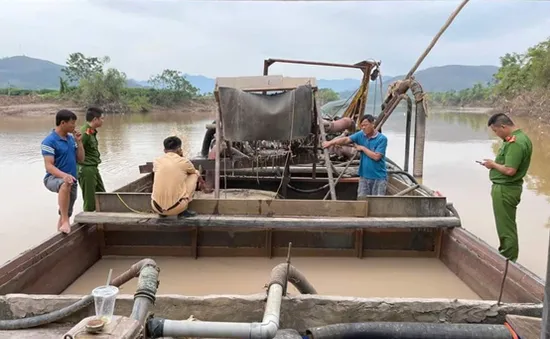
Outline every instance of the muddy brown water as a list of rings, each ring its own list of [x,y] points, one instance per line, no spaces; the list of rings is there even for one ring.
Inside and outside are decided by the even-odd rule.
[[[487,116],[479,113],[432,113],[428,117],[423,183],[447,196],[457,209],[462,219],[463,226],[493,246],[498,246],[490,199],[490,186],[487,170],[474,162],[484,158],[494,158],[499,143],[486,126]],[[2,223],[0,227],[0,259],[3,263],[55,233],[57,218],[57,197],[45,189],[41,181],[45,173],[39,147],[40,141],[53,127],[53,116],[43,117],[1,117],[0,122],[0,169],[3,191],[0,212]],[[321,292],[345,294],[377,296],[421,296],[441,288],[442,295],[468,296],[472,292],[459,283],[443,265],[433,260],[376,259],[339,261],[335,259],[324,259],[317,262],[296,258],[296,266],[301,261],[308,267],[298,267],[312,276],[313,282]],[[138,165],[150,161],[162,153],[162,141],[167,135],[176,134],[184,138],[187,148],[197,153],[201,145],[206,123],[212,123],[211,117],[190,120],[180,116],[151,114],[108,116],[98,136],[103,162],[100,167],[107,190],[113,190],[139,177]],[[540,276],[545,274],[550,208],[550,137],[546,129],[537,122],[518,119],[517,123],[532,137],[534,148],[533,159],[518,212],[518,223],[520,242],[519,262]],[[219,259],[202,259],[195,261],[184,259],[161,258],[160,262],[162,273],[161,291],[165,293],[178,292],[187,294],[222,293],[252,293],[260,291],[276,261]],[[395,112],[383,129],[389,140],[387,155],[398,164],[403,166],[405,118],[402,112]],[[101,261],[67,291],[87,292],[93,286],[104,283],[109,267],[122,270],[132,261],[107,259]],[[345,283],[327,277],[326,271],[338,273],[333,276],[345,277]],[[80,193],[74,209],[77,214],[83,209]],[[209,278],[209,272],[225,272],[222,278]],[[191,272],[198,272],[197,277],[179,278],[178,272],[186,276]],[[243,282],[238,276],[254,274],[250,281]],[[242,284],[222,291],[232,281]],[[451,286],[454,292],[447,291],[445,286]]]
[[[326,295],[358,297],[399,297],[481,299],[457,277],[439,260],[431,258],[293,258],[291,263],[303,273],[319,294]],[[162,258],[154,258],[161,269],[158,294],[178,294],[199,296],[213,294],[253,294],[265,291],[264,287],[269,281],[271,269],[278,264],[284,262],[284,258],[269,259],[265,258],[200,258],[196,260],[191,258]],[[65,290],[63,294],[88,294],[101,282],[106,280],[106,273],[112,267],[114,276],[122,273],[140,258],[104,258],[97,263]],[[135,293],[137,280],[135,279],[121,286],[120,293],[131,294]],[[294,287],[289,287],[289,293],[298,294]]]

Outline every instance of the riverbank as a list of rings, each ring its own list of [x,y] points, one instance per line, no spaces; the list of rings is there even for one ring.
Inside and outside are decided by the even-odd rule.
[[[430,101],[430,108],[440,111],[458,112],[479,113],[489,114],[501,112],[506,113],[513,117],[522,117],[539,120],[545,122],[550,121],[550,91],[546,90],[534,90],[525,92],[511,99],[501,97],[494,100],[486,101],[478,101],[458,107],[455,105],[445,105],[438,101]]]
[[[68,109],[73,111],[78,114],[84,114],[84,108],[75,101],[50,98],[37,95],[14,96],[0,95],[0,117],[36,117],[54,115],[61,109]],[[172,107],[165,107],[153,106],[150,110],[150,112],[170,114],[181,114],[187,117],[214,117],[218,106],[213,98],[197,98]]]

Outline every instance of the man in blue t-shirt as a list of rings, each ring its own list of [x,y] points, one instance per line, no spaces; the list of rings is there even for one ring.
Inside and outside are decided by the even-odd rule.
[[[357,151],[361,153],[359,171],[359,175],[358,198],[370,195],[385,195],[387,184],[387,174],[385,156],[387,145],[387,137],[374,129],[375,118],[371,115],[365,115],[360,122],[361,130],[348,137],[339,137],[323,143],[324,149],[336,145],[341,145],[354,143]]]
[[[75,131],[77,117],[72,111],[66,110],[60,110],[55,116],[56,126],[46,138],[41,142],[41,150],[44,161],[46,172],[43,182],[47,189],[58,194],[59,215],[60,215],[57,227],[58,231],[65,233],[70,233],[70,217],[73,211],[73,207],[77,197],[77,162],[83,162],[85,153],[81,140],[82,136],[80,132]]]

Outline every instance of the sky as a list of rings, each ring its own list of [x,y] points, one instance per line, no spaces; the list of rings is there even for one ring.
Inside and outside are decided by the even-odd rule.
[[[280,58],[352,63],[367,59],[382,61],[381,74],[392,76],[407,73],[434,36],[461,1],[449,0],[429,1],[272,1],[112,0],[0,0],[0,57],[24,55],[63,64],[70,53],[81,52],[88,56],[110,56],[110,65],[125,72],[131,79],[146,80],[165,69],[175,69],[185,73],[211,77],[261,75],[264,58]],[[498,65],[500,56],[508,52],[521,52],[550,36],[550,1],[520,0],[470,0],[421,65],[419,69],[450,64],[475,65]],[[359,71],[324,67],[275,64],[269,73],[290,76],[312,76],[329,79],[360,77]]]

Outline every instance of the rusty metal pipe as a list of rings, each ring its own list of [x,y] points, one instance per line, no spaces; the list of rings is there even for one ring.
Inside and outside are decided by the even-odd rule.
[[[323,124],[325,125],[325,129],[327,133],[338,133],[342,132],[347,129],[351,129],[353,128],[355,123],[354,123],[353,119],[352,119],[348,117],[345,117],[340,119],[332,121],[323,120]],[[328,121],[328,128],[326,128],[327,123]]]
[[[272,58],[264,60],[264,75],[267,75],[266,68],[273,64],[277,62],[286,63],[298,64],[311,65],[321,66],[338,67],[349,68],[362,69],[369,68],[373,66],[379,64],[374,61],[362,61],[358,63],[354,64],[332,63],[327,62],[307,61],[303,60],[281,59],[270,59]]]

